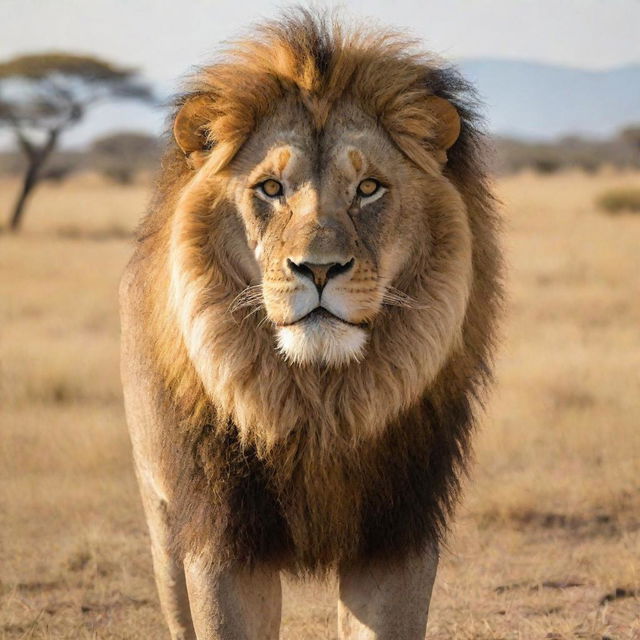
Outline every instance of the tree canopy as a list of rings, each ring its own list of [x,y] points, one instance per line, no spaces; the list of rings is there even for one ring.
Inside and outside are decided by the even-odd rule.
[[[0,118],[14,126],[51,129],[69,126],[80,119],[88,107],[103,100],[120,98],[153,101],[153,96],[148,87],[138,80],[136,71],[128,68],[121,68],[98,58],[65,53],[47,53],[23,55],[0,64]]]

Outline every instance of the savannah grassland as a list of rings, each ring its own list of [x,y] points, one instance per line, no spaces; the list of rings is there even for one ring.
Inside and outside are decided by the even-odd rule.
[[[639,185],[640,175],[605,173],[595,176],[573,173],[543,177],[526,174],[499,180],[497,188],[505,208],[505,242],[510,266],[508,315],[497,365],[497,385],[476,440],[476,459],[441,566],[432,601],[430,639],[640,639],[640,215],[607,216],[595,208],[594,199],[607,188]],[[118,187],[91,176],[78,176],[61,185],[45,185],[33,198],[22,235],[0,234],[0,638],[167,638],[154,589],[146,529],[131,467],[118,373],[117,282],[132,247],[130,233],[149,196],[146,184]],[[282,636],[288,640],[336,639],[334,585],[286,584]],[[0,212],[7,213],[17,184],[0,182]]]

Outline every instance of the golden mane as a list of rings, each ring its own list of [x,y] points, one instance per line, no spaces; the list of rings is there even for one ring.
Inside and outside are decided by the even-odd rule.
[[[162,399],[179,423],[175,434],[166,434],[166,468],[182,475],[176,517],[184,546],[201,549],[217,536],[229,557],[249,562],[294,556],[293,566],[311,570],[438,541],[457,495],[478,399],[489,379],[496,322],[501,296],[497,214],[484,172],[484,148],[473,107],[473,93],[456,72],[415,51],[412,44],[393,32],[348,31],[302,10],[293,17],[264,25],[225,52],[219,61],[197,73],[177,107],[202,94],[213,97],[203,132],[210,146],[205,173],[194,174],[174,141],[169,142],[155,200],[139,231],[134,267],[144,274],[143,303],[150,349],[168,395]],[[419,313],[391,308],[377,324],[364,361],[335,371],[287,364],[274,350],[270,329],[254,318],[239,322],[228,310],[245,284],[233,259],[243,231],[228,202],[218,196],[226,179],[225,168],[259,123],[287,100],[305,105],[320,132],[335,103],[348,98],[377,120],[405,156],[427,171],[434,169],[434,116],[423,108],[426,94],[450,100],[462,118],[460,136],[449,152],[445,174],[466,209],[472,244],[472,274],[463,325],[444,362],[427,363],[416,343],[445,339],[441,307],[427,303]],[[430,301],[434,285],[442,297],[459,295],[430,278],[424,256],[416,259],[403,280],[403,290],[420,302]],[[184,334],[184,323],[205,335],[215,353],[204,378]],[[436,242],[455,253],[458,235],[435,224]],[[196,469],[183,463],[184,450],[194,457]]]

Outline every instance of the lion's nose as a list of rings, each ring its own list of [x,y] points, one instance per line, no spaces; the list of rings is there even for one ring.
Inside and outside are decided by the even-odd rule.
[[[352,269],[356,259],[352,258],[345,263],[334,262],[326,263],[299,262],[297,263],[290,259],[287,260],[287,264],[291,271],[303,277],[309,278],[314,284],[320,294],[329,280]]]

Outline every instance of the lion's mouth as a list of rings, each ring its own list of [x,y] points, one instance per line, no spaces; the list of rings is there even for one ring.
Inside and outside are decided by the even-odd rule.
[[[363,328],[367,328],[367,322],[354,323],[344,319],[332,313],[322,306],[318,306],[300,318],[292,322],[279,324],[278,327],[286,327],[293,326],[308,322],[320,322],[328,320],[337,321],[352,326]]]

